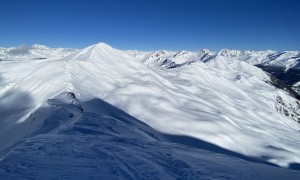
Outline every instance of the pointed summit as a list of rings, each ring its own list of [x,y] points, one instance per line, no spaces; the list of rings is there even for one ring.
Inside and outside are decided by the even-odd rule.
[[[241,55],[241,51],[237,50],[222,49],[218,52],[217,51],[217,56],[230,57],[235,57],[239,55],[240,53]]]
[[[202,54],[206,54],[211,52],[207,49],[200,49],[198,52]]]
[[[77,53],[75,55],[74,54],[72,59],[80,60],[95,59],[109,59],[113,58],[117,56],[122,52],[116,49],[115,49],[107,44],[102,42],[92,45],[89,46],[81,50]]]
[[[122,54],[122,52],[120,50],[116,49],[105,43],[101,42],[98,43],[90,46],[87,46],[89,47],[83,49],[81,53],[85,53],[90,52],[87,54],[97,54],[101,56],[110,57],[117,55]]]
[[[44,50],[51,49],[49,47],[44,45],[39,44],[36,44],[32,45],[32,48],[35,49],[40,49]]]
[[[104,49],[102,48],[107,49],[114,49],[112,47],[107,44],[103,42],[99,42],[99,43],[92,45],[93,47],[98,49],[99,48]]]
[[[94,44],[87,47],[82,50],[83,51],[96,50],[100,51],[113,50],[117,50],[115,49],[109,45],[105,43],[101,42]]]
[[[135,72],[145,66],[145,65],[140,62],[133,57],[122,51],[114,48],[110,46],[105,43],[101,42],[90,46],[83,49],[76,54],[72,57],[64,60],[81,61],[88,62],[92,62],[95,67],[97,66],[98,69],[102,69],[104,73],[104,71],[110,71],[110,73],[120,74],[121,73],[126,74],[130,73]]]

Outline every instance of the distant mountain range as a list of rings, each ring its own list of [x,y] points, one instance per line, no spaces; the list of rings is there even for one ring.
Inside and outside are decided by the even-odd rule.
[[[213,60],[225,60],[230,59],[243,61],[256,66],[260,68],[274,76],[285,83],[288,87],[299,93],[300,89],[300,52],[296,51],[286,51],[280,52],[268,50],[269,51],[244,51],[223,49],[217,52],[212,52],[206,49],[203,49],[196,52],[186,51],[164,51],[166,50],[146,52],[130,50],[125,52],[130,54],[140,60],[144,63],[150,66],[165,68],[173,68],[182,66],[190,64],[199,61],[205,62]]]
[[[269,73],[285,83],[290,88],[299,93],[300,91],[300,52],[298,51],[283,51],[281,52],[269,50],[265,51],[244,51],[223,49],[217,52],[213,52],[206,49],[202,49],[196,52],[188,51],[168,51],[164,50],[154,51],[142,51],[130,50],[124,51],[149,66],[163,68],[165,69],[178,67],[190,64],[199,61],[205,62],[216,59],[231,59],[243,61],[258,67]],[[16,61],[29,60],[38,60],[49,59],[53,60],[62,58],[80,50],[77,49],[65,48],[52,48],[42,45],[36,44],[31,47],[27,46],[23,46],[7,48],[0,48],[0,61],[7,61],[12,60]]]

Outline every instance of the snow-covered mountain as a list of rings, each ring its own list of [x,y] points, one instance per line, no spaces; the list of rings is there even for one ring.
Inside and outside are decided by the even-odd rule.
[[[46,59],[42,61],[2,61],[0,65],[0,151],[3,157],[0,163],[0,179],[50,177],[58,178],[63,177],[82,179],[88,175],[92,178],[119,178],[130,179],[134,178],[217,179],[280,179],[284,178],[300,179],[300,172],[290,169],[299,169],[300,157],[300,115],[300,103],[286,91],[276,88],[271,77],[262,70],[245,60],[236,59],[242,52],[238,51],[232,52],[225,51],[214,53],[204,50],[197,52],[182,51],[178,52],[161,51],[155,52],[123,51],[115,49],[103,43],[99,43],[73,53],[61,59]],[[172,60],[176,65],[170,65]]]
[[[163,69],[180,67],[181,66],[188,65],[192,63],[200,61],[205,62],[212,60],[239,60],[256,66],[264,70],[279,79],[285,83],[288,88],[300,94],[300,52],[296,51],[288,51],[278,52],[269,50],[267,51],[244,51],[223,49],[217,52],[211,52],[207,49],[203,49],[197,52],[185,51],[155,51],[145,52],[132,50],[126,51],[126,52],[148,65],[157,68],[163,68]]]
[[[67,48],[52,48],[42,45],[36,44],[32,46],[23,46],[7,48],[0,48],[0,61],[9,61],[13,60],[14,61],[35,60],[46,60],[44,59],[52,60],[59,59],[67,56],[79,50],[75,49]]]
[[[141,51],[131,50],[125,51],[128,53],[146,63],[150,65],[156,66],[160,66],[164,68],[171,68],[175,66],[181,66],[184,64],[189,64],[196,61],[202,61],[204,62],[215,59],[231,59],[240,60],[248,63],[254,65],[276,66],[280,67],[284,67],[286,71],[291,68],[298,69],[300,68],[300,52],[296,51],[286,51],[280,52],[268,50],[266,51],[244,51],[223,49],[217,52],[212,52],[207,49],[203,49],[195,52],[187,51],[167,51],[163,50],[159,51],[153,51],[145,52]]]

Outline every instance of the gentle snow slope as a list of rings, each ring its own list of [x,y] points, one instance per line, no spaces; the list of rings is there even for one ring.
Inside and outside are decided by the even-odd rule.
[[[100,98],[132,115],[158,131],[167,134],[188,136],[212,143],[226,149],[248,156],[264,160],[287,168],[292,163],[300,163],[300,128],[299,124],[276,111],[275,103],[278,96],[290,104],[295,104],[295,99],[265,82],[269,77],[260,69],[241,61],[219,59],[205,63],[200,62],[174,69],[162,70],[149,68],[136,59],[124,52],[110,47],[102,42],[59,60],[23,62],[1,62],[0,73],[0,114],[1,118],[0,125],[0,151],[3,151],[40,127],[46,116],[30,121],[30,114],[34,114],[36,110],[44,106],[47,100],[63,92],[74,92],[80,102],[87,101],[96,98]]]

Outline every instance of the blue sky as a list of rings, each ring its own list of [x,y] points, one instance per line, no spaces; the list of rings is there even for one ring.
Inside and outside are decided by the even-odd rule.
[[[0,0],[0,46],[5,47],[21,45],[43,44],[53,47],[68,47],[81,48],[99,42],[105,42],[114,47],[121,49],[156,50],[160,49],[177,50],[195,50],[206,48],[213,50],[218,50],[224,48],[246,50],[264,50],[268,49],[279,50],[300,50],[300,0],[175,0],[108,0],[104,1],[98,0],[84,0],[80,1],[72,0]]]

